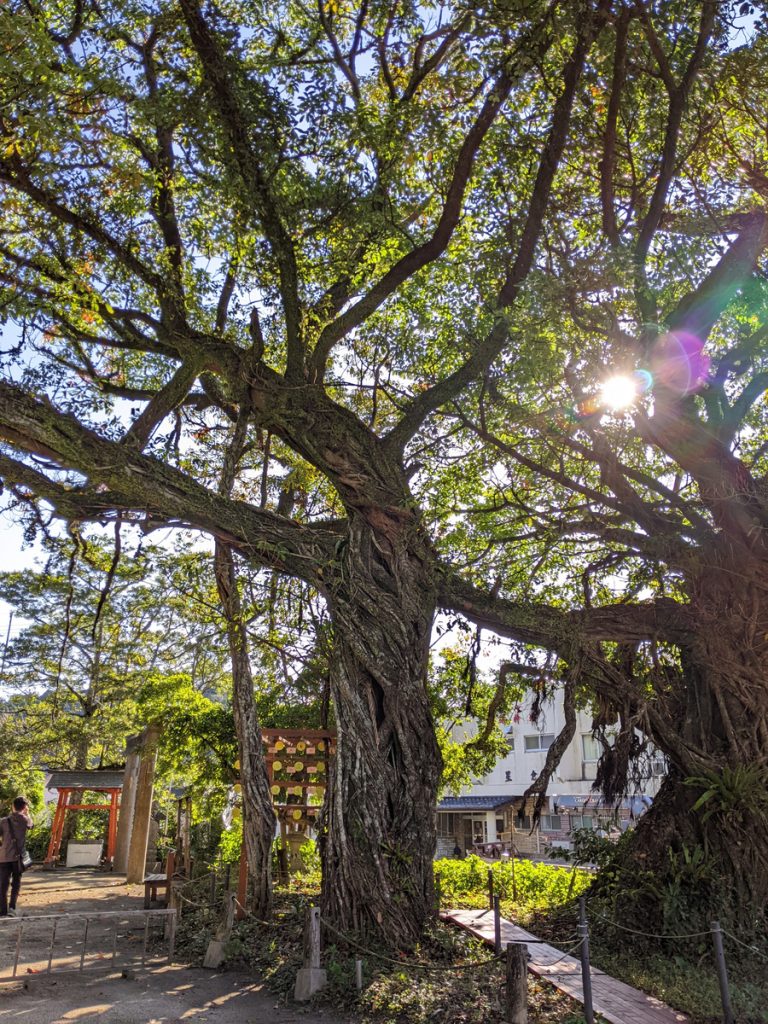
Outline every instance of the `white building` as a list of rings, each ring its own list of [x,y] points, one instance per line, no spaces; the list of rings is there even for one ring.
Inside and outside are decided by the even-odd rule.
[[[458,796],[446,796],[437,807],[438,844],[437,856],[451,856],[458,845],[462,852],[484,845],[488,854],[498,854],[513,847],[522,855],[546,855],[551,848],[570,848],[573,831],[580,828],[624,829],[648,808],[666,770],[662,756],[649,758],[647,776],[641,790],[626,799],[617,807],[607,805],[600,794],[592,791],[601,746],[592,734],[590,716],[578,711],[576,733],[566,750],[548,788],[547,801],[539,825],[532,830],[530,801],[524,808],[522,796],[544,767],[547,751],[565,724],[562,697],[558,695],[546,704],[536,723],[531,721],[531,697],[527,698],[513,719],[504,725],[509,751],[484,778],[478,779]]]

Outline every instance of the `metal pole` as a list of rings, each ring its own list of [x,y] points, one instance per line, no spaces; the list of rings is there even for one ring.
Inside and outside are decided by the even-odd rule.
[[[490,909],[493,909],[494,887],[493,873],[492,868],[488,868],[488,891],[489,905]]]
[[[14,978],[17,976],[17,972],[21,946],[22,941],[23,921],[19,918],[14,960],[12,977]]]
[[[51,940],[50,944],[47,968],[47,973],[51,973],[51,968],[55,941],[58,922],[58,918],[53,921]]]
[[[583,992],[585,1024],[594,1024],[594,1018],[590,964],[589,939],[589,932],[586,914],[585,897],[580,897],[579,902],[579,936],[582,940],[581,949],[581,961]]]
[[[714,944],[716,964],[722,1004],[724,1024],[735,1024],[735,1020],[731,1006],[726,963],[724,952],[721,927],[719,921],[713,921],[710,925]]]
[[[149,916],[146,916],[145,923],[143,941],[141,960],[142,968],[145,964],[147,955],[149,934]]]
[[[89,920],[86,916],[84,923],[83,943],[80,961],[80,971],[82,971],[84,966],[89,926]]]
[[[363,961],[360,959],[355,959],[355,980],[357,992],[362,994],[363,986],[363,975],[362,971]]]
[[[498,895],[493,895],[494,927],[494,949],[496,956],[500,955],[502,951],[501,938],[501,927],[500,898]]]

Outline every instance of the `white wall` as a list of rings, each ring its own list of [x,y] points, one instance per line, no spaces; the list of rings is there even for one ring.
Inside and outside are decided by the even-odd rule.
[[[519,795],[532,783],[532,773],[538,774],[544,766],[547,751],[526,750],[525,737],[559,734],[565,723],[561,696],[557,695],[554,700],[546,703],[536,724],[530,721],[532,696],[527,697],[521,708],[518,722],[512,721],[503,726],[514,738],[514,749],[498,762],[490,773],[463,791],[465,795]],[[596,767],[594,760],[585,759],[582,736],[591,737],[591,717],[583,712],[578,712],[576,734],[566,750],[549,787],[549,794],[590,795]],[[643,788],[644,794],[653,796],[658,791],[660,776],[648,779]],[[460,726],[454,733],[456,739],[464,738],[471,731]]]

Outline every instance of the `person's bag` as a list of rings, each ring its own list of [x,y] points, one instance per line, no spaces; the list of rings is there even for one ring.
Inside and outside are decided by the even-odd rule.
[[[7,823],[7,831],[15,846],[18,854],[18,863],[20,872],[23,873],[26,869],[32,865],[33,861],[25,846],[23,846],[19,852],[19,843],[16,835],[13,830],[10,818],[6,817],[0,820]],[[0,845],[2,842],[2,829],[0,829]]]

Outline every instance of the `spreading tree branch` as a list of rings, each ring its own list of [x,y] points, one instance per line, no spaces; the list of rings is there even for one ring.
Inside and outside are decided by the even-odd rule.
[[[83,511],[91,507],[129,512],[139,511],[151,518],[199,529],[228,543],[249,560],[323,586],[322,570],[330,562],[340,527],[333,523],[301,525],[244,502],[225,499],[181,471],[119,442],[111,441],[82,426],[74,417],[56,410],[49,402],[37,400],[12,383],[0,382],[0,436],[22,451],[43,456],[63,468],[87,477],[89,483],[67,490],[25,467],[24,485],[57,503],[61,512],[78,511],[72,518],[84,518]],[[22,471],[6,463],[6,467],[19,475]]]
[[[387,444],[392,450],[400,452],[423,422],[433,411],[453,398],[470,383],[485,373],[509,341],[509,326],[504,311],[513,304],[532,265],[554,179],[562,157],[570,129],[573,104],[589,50],[603,24],[609,0],[600,0],[598,7],[580,22],[576,44],[563,72],[563,89],[554,104],[551,129],[542,153],[516,256],[508,271],[498,296],[499,315],[492,329],[460,368],[413,399],[387,437]]]
[[[286,373],[289,378],[297,378],[303,375],[304,361],[297,263],[293,242],[280,214],[268,183],[267,175],[253,140],[254,127],[240,100],[239,91],[230,65],[220,43],[196,0],[179,0],[190,35],[235,162],[238,173],[254,205],[279,268],[280,291],[285,321],[287,360]]]

